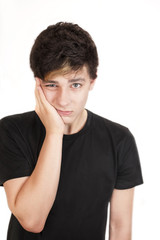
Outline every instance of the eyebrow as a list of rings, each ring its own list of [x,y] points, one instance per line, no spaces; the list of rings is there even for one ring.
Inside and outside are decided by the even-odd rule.
[[[71,79],[67,82],[71,83],[78,82],[80,81],[81,82],[85,82],[85,79],[83,78],[77,78],[73,79]],[[43,83],[52,83],[56,84],[60,82],[57,81],[51,80],[45,80],[47,81],[43,80]]]

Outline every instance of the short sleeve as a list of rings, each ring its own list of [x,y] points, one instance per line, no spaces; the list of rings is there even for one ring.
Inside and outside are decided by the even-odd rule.
[[[11,179],[25,176],[29,176],[31,173],[31,167],[29,164],[23,151],[23,143],[21,138],[20,133],[13,123],[6,118],[4,118],[0,120],[0,186],[3,186],[3,183],[8,180]]]
[[[127,132],[125,136],[122,141],[118,144],[117,155],[117,175],[115,187],[117,189],[126,189],[134,187],[138,185],[143,184],[143,180],[141,167],[139,155],[135,139],[131,132],[127,128]]]

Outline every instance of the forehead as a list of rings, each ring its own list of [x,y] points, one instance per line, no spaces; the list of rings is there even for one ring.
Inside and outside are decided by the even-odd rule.
[[[45,77],[44,81],[47,82],[59,80],[63,78],[64,79],[68,80],[69,82],[73,82],[74,80],[78,80],[82,81],[86,80],[90,78],[88,72],[88,70],[86,66],[83,66],[82,68],[76,71],[70,70],[71,71],[66,71],[64,70],[63,72],[63,69],[61,70],[54,71],[50,73]]]

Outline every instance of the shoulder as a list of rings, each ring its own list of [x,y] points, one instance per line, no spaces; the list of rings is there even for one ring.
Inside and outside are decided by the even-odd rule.
[[[0,132],[4,131],[4,130],[8,132],[12,131],[12,133],[16,131],[14,130],[18,130],[20,131],[29,128],[34,128],[37,123],[41,124],[40,123],[40,120],[38,116],[35,111],[30,111],[28,112],[20,113],[6,116],[1,119],[0,120]]]
[[[9,123],[10,122],[16,122],[14,121],[21,123],[19,122],[25,121],[29,121],[27,120],[35,118],[36,114],[36,112],[34,111],[30,111],[28,112],[20,113],[6,116],[0,119],[0,124],[4,124],[5,122]]]
[[[128,127],[114,121],[99,115],[94,113],[92,113],[93,115],[93,123],[95,128],[102,134],[107,134],[114,140],[118,143],[123,140],[127,138],[132,138],[133,136],[131,132]]]

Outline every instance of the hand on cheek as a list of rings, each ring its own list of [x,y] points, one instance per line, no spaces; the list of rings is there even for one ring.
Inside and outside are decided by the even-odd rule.
[[[37,114],[41,120],[46,129],[46,132],[49,133],[58,133],[63,134],[64,130],[64,123],[62,119],[59,115],[56,110],[47,100],[43,92],[42,88],[40,84],[40,81],[37,77],[36,80],[35,95],[36,101],[36,105],[35,110]]]

